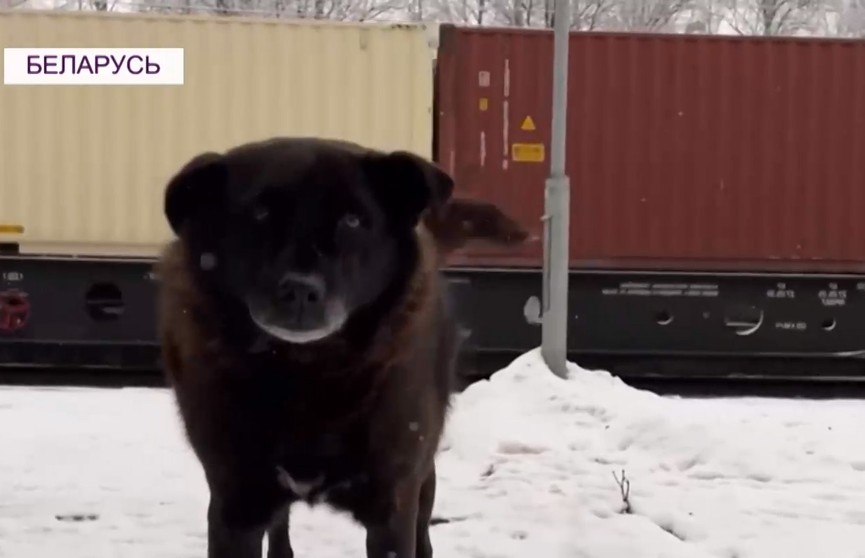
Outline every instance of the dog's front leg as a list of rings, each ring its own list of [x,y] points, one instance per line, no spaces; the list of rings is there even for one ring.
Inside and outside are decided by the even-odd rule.
[[[287,505],[276,514],[267,531],[268,547],[267,558],[294,558],[294,555],[290,539],[289,527],[290,507]]]
[[[207,554],[208,558],[262,558],[262,543],[266,527],[251,526],[242,522],[233,521],[230,510],[219,504],[217,500],[211,498],[207,513],[208,529],[208,545]]]
[[[394,487],[387,499],[388,504],[383,508],[387,511],[382,516],[380,521],[366,525],[366,544],[367,558],[416,558],[416,540],[418,512],[419,483],[412,481],[406,481]]]

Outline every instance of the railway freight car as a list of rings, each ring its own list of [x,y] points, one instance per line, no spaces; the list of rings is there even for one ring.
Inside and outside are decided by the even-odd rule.
[[[862,375],[865,344],[865,133],[865,42],[858,40],[592,33],[573,33],[570,40],[566,170],[571,180],[569,350],[574,360],[605,365],[621,373],[810,374]],[[462,194],[488,198],[524,220],[525,225],[541,235],[544,180],[549,170],[553,38],[551,32],[442,27],[438,54],[436,155],[455,179]],[[538,345],[537,303],[541,287],[542,245],[536,243],[520,251],[463,253],[455,263],[473,297],[465,299],[468,315],[475,316],[473,343],[480,351],[522,351]]]
[[[4,86],[0,97],[0,364],[155,367],[156,346],[151,265],[157,249],[170,235],[161,216],[161,193],[168,176],[194,153],[275,135],[300,134],[346,138],[385,149],[408,149],[434,158],[456,177],[459,194],[496,201],[541,235],[544,180],[548,171],[552,32],[441,26],[437,53],[425,26],[323,23],[212,17],[0,12],[0,47],[184,47],[185,77],[183,86]],[[574,33],[571,40],[568,138],[571,209],[570,356],[579,363],[603,365],[619,373],[754,373],[862,375],[860,330],[865,323],[865,192],[865,161],[858,154],[865,142],[865,43],[838,40]],[[473,250],[457,254],[448,272],[474,355],[502,362],[540,343],[537,306],[541,285],[542,245],[536,242],[516,251]]]
[[[0,86],[0,365],[155,367],[156,346],[152,262],[170,233],[162,215],[162,193],[167,180],[191,156],[205,150],[222,150],[243,142],[287,134],[337,137],[385,149],[407,149],[431,157],[433,52],[424,26],[357,24],[188,16],[0,11],[0,47],[183,47],[185,72],[183,85],[117,86]]]

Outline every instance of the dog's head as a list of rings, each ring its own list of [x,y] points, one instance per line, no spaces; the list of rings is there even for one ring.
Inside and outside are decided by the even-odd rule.
[[[230,303],[244,308],[254,325],[272,336],[291,343],[306,343],[324,339],[341,330],[355,312],[377,300],[414,269],[417,253],[414,229],[425,209],[443,204],[450,196],[454,186],[450,177],[429,161],[408,152],[381,153],[346,142],[306,138],[279,138],[240,146],[225,153],[204,153],[192,159],[171,179],[165,190],[164,211],[170,226],[184,244],[199,279]]]

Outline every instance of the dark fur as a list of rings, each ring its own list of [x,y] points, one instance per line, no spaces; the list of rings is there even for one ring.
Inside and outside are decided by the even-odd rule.
[[[455,198],[428,212],[424,216],[423,223],[435,239],[440,255],[445,258],[453,252],[470,245],[482,242],[502,246],[512,246],[520,244],[529,239],[529,235],[518,223],[495,206],[478,200],[460,199]]]
[[[463,202],[451,199],[451,179],[431,163],[406,153],[383,154],[342,142],[307,139],[277,139],[238,147],[222,155],[208,152],[193,159],[167,184],[165,215],[179,238],[168,245],[159,264],[161,341],[167,379],[173,388],[189,441],[202,465],[209,487],[208,558],[258,558],[265,532],[269,541],[268,558],[293,557],[287,529],[289,507],[294,501],[324,502],[351,513],[366,530],[368,558],[430,558],[429,522],[435,495],[435,457],[451,394],[458,341],[438,270],[443,256],[475,237],[508,244],[516,240],[506,216],[470,201],[462,213],[454,212]],[[387,260],[379,252],[393,249],[393,265],[360,264],[353,284],[333,283],[334,294],[362,302],[350,307],[348,320],[339,332],[312,343],[292,344],[267,335],[254,324],[239,293],[271,296],[273,288],[262,269],[294,270],[299,264],[300,238],[324,238],[344,222],[334,218],[359,195],[360,212],[370,220],[367,236],[354,237],[367,263]],[[245,211],[258,203],[277,213],[299,204],[307,220],[276,219],[268,230],[246,239],[262,245],[261,253],[230,248],[242,235]],[[318,255],[322,277],[350,257],[325,243]],[[321,478],[322,482],[303,498],[293,491],[285,473],[296,483]],[[476,221],[458,234],[443,235],[458,213],[460,222]],[[216,256],[214,265],[202,266],[202,255]],[[264,191],[293,192],[285,197],[261,195]],[[432,238],[422,220],[443,239]]]

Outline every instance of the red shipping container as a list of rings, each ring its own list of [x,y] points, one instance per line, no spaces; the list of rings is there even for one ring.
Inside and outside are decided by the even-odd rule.
[[[598,33],[573,33],[570,39],[567,168],[571,183],[570,258],[574,268],[784,271],[865,271],[865,42],[854,40]],[[456,178],[458,194],[492,200],[521,219],[534,234],[542,236],[543,188],[549,169],[553,35],[551,31],[443,26],[437,66],[437,159]],[[519,250],[477,250],[456,255],[456,265],[541,266],[543,242],[537,241]]]

